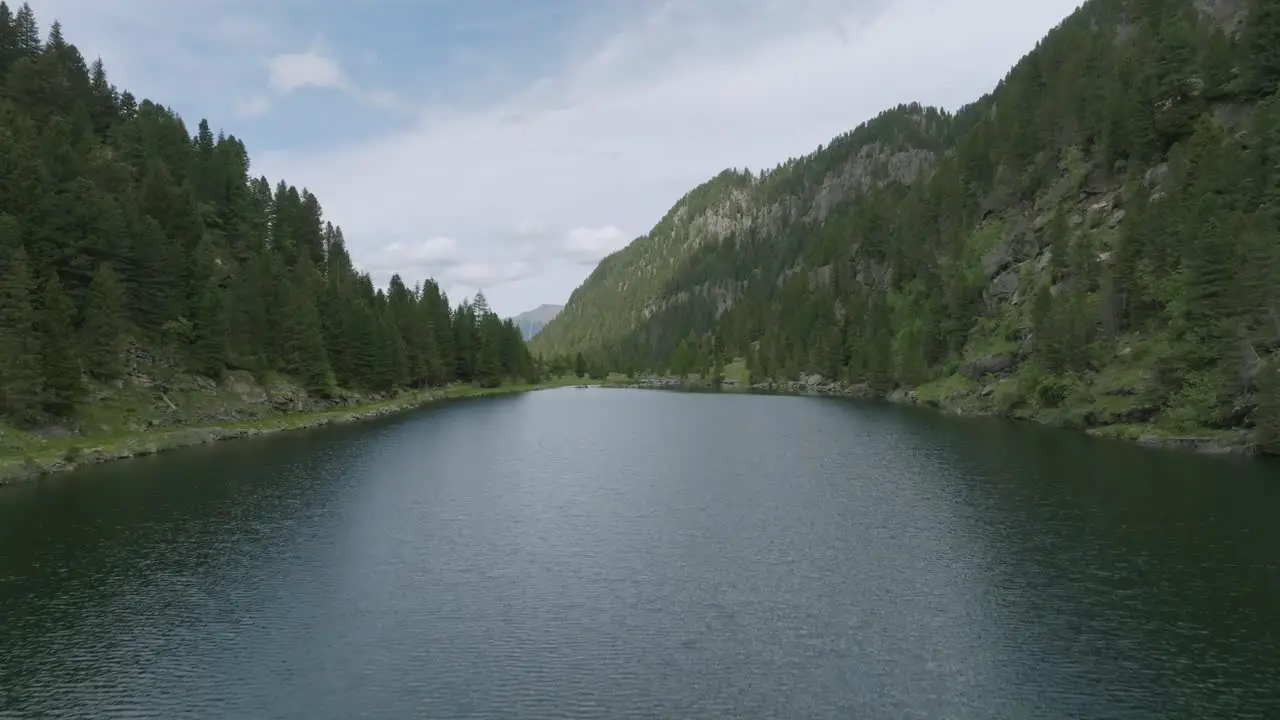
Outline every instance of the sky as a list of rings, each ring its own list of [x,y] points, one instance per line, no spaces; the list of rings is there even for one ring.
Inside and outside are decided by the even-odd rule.
[[[55,19],[88,59],[102,57],[113,84],[176,109],[193,133],[200,118],[247,143],[256,174],[308,188],[319,197],[327,219],[342,227],[355,263],[383,284],[397,271],[409,285],[432,276],[455,301],[482,290],[495,312],[510,316],[545,303],[564,303],[600,259],[648,231],[684,193],[728,167],[758,170],[806,153],[893,105],[914,101],[955,109],[989,91],[1045,34],[1080,4],[1074,0],[253,0],[30,0],[43,30]]]

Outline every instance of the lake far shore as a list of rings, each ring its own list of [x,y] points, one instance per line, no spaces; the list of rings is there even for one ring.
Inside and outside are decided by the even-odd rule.
[[[772,395],[835,397],[892,402],[896,404],[924,407],[954,416],[994,417],[1081,432],[1095,438],[1118,440],[1155,448],[1192,452],[1200,454],[1264,457],[1248,432],[1243,430],[1216,431],[1207,429],[1198,432],[1180,433],[1148,423],[1111,423],[1081,426],[1069,422],[1067,414],[1002,413],[973,403],[976,393],[962,392],[951,394],[930,392],[933,388],[899,389],[887,394],[877,392],[865,385],[822,380],[817,376],[808,376],[798,381],[774,381],[752,384],[737,382],[722,383],[719,387],[705,381],[663,377],[628,379],[609,379],[601,387],[706,392],[710,391]]]

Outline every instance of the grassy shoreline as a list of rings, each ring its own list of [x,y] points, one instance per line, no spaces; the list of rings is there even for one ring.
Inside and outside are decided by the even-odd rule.
[[[167,427],[143,431],[105,435],[75,436],[51,440],[35,451],[0,454],[0,485],[39,478],[84,466],[156,454],[185,447],[339,424],[347,424],[409,411],[436,402],[521,393],[574,385],[598,384],[574,378],[562,378],[537,384],[510,384],[492,388],[485,388],[470,384],[403,393],[395,398],[361,405],[311,412],[294,412],[263,419],[215,424]]]

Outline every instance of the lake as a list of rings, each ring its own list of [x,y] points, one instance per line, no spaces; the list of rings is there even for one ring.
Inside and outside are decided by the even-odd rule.
[[[0,490],[0,718],[1129,718],[1280,718],[1280,464],[1158,451],[1000,420],[950,418],[925,410],[835,399],[570,388],[446,404],[368,423],[209,446],[107,465]]]

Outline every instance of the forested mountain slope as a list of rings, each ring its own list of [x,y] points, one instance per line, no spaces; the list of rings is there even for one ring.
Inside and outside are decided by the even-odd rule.
[[[572,296],[557,318],[547,325],[532,344],[537,352],[552,355],[609,350],[615,361],[629,334],[643,328],[660,329],[663,324],[651,322],[655,314],[687,301],[691,287],[682,283],[682,277],[718,253],[728,254],[754,242],[770,244],[799,240],[789,229],[803,223],[821,223],[845,196],[887,183],[913,180],[931,167],[936,154],[944,148],[955,122],[938,112],[911,105],[887,112],[814,154],[779,166],[767,175],[729,169],[685,195],[649,233],[604,259]],[[734,282],[748,279],[724,277],[722,282],[694,288],[701,303],[711,309],[732,302],[737,292]],[[671,342],[639,349],[640,355],[654,359],[670,351]],[[751,270],[758,278],[776,269],[756,267]]]
[[[792,379],[813,372],[878,394],[915,388],[928,401],[1076,425],[1154,424],[1174,432],[1239,428],[1254,431],[1263,449],[1273,448],[1280,424],[1280,94],[1280,4],[1270,0],[1091,0],[1047,35],[991,93],[954,114],[911,106],[890,111],[816,152],[759,177],[731,174],[712,204],[682,201],[654,231],[603,262],[533,345],[541,353],[589,352],[614,369],[696,370],[718,361],[717,355],[745,357],[754,378]]]
[[[250,176],[246,148],[233,136],[215,135],[203,120],[192,138],[180,117],[169,108],[115,89],[99,61],[89,65],[55,22],[44,40],[28,4],[15,11],[0,1],[0,418],[17,427],[57,425],[74,430],[115,394],[139,390],[141,402],[176,410],[169,392],[177,385],[207,386],[233,371],[243,384],[284,374],[313,401],[345,394],[338,388],[368,394],[463,380],[495,385],[505,377],[531,375],[533,365],[517,329],[488,310],[482,298],[453,307],[433,281],[411,289],[397,276],[384,291],[351,265],[341,230],[323,219],[319,200],[307,190]]]

